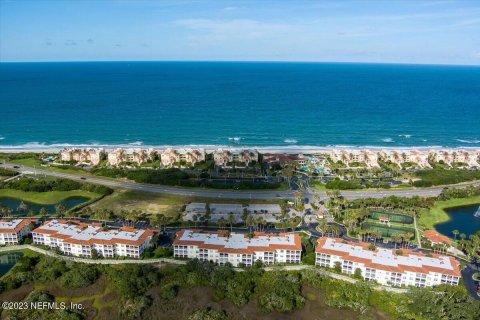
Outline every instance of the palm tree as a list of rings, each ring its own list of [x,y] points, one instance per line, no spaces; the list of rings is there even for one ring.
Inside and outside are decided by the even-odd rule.
[[[460,238],[463,240],[461,241],[465,240],[466,236],[466,234],[465,233],[461,233],[460,236]]]
[[[246,227],[246,222],[249,215],[248,209],[246,208],[245,209],[244,207],[243,212],[241,217]]]
[[[130,221],[132,226],[134,225],[137,220],[138,222],[138,212],[135,210],[131,210],[133,211],[128,212],[127,216],[127,220],[129,220]]]
[[[236,221],[236,219],[233,213],[229,213],[231,214],[228,217],[228,223],[229,223],[231,228],[231,232],[233,232],[233,225]]]
[[[46,208],[44,207],[42,207],[39,212],[40,216],[43,218],[45,218],[47,216],[48,212]]]
[[[156,216],[156,222],[159,226],[161,232],[162,229],[162,226],[166,226],[170,220],[171,219],[163,214],[159,214],[157,215]]]
[[[455,241],[458,234],[459,236],[459,231],[456,229],[452,231],[453,234],[455,239]]]
[[[247,226],[250,228],[250,232],[251,232],[251,228],[255,225],[255,219],[252,215],[248,215],[246,221]]]
[[[194,220],[195,227],[196,229],[196,225],[199,217],[198,214],[194,214],[192,218],[193,222]]]
[[[397,243],[400,243],[401,241],[401,237],[397,234],[393,234],[391,237],[391,238],[395,245],[395,249],[397,249]]]
[[[226,220],[222,217],[219,217],[221,218],[217,220],[217,224],[222,230],[223,228],[226,224]]]
[[[128,214],[128,212],[123,209],[121,210],[117,213],[117,215],[122,222],[124,223],[127,218]]]
[[[55,210],[56,214],[60,217],[63,217],[65,213],[66,209],[66,206],[62,203],[60,203],[55,206]]]
[[[28,207],[24,201],[21,201],[17,208],[17,212],[26,212],[28,208]]]

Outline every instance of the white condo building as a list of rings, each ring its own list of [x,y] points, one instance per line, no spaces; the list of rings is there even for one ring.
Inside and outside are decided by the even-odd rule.
[[[87,224],[75,221],[50,220],[40,227],[32,231],[33,241],[36,244],[57,248],[65,254],[69,255],[92,257],[92,249],[96,250],[100,256],[111,258],[117,256],[122,256],[134,258],[139,258],[143,252],[149,245],[154,233],[152,230],[139,230],[128,227],[123,227],[119,229],[109,230],[105,230],[98,224]]]
[[[448,256],[443,256],[434,254],[430,257],[407,249],[402,249],[402,255],[396,254],[394,250],[381,248],[377,248],[374,252],[368,249],[369,243],[359,243],[347,242],[341,239],[329,238],[322,237],[318,241],[316,249],[316,265],[325,267],[334,268],[336,263],[340,264],[342,272],[348,274],[354,274],[356,269],[360,269],[363,277],[366,281],[375,281],[383,285],[427,287],[443,284],[458,285],[461,276],[459,268],[459,262],[453,258]]]
[[[30,223],[33,221],[30,219],[14,219],[12,220],[0,220],[0,245],[14,245],[19,243],[25,235],[26,236],[30,231]]]
[[[300,263],[302,250],[301,239],[299,235],[294,233],[287,233],[276,235],[270,235],[262,233],[256,233],[252,238],[248,238],[246,234],[236,233],[231,233],[229,237],[225,236],[225,231],[209,232],[204,232],[186,229],[179,232],[173,243],[175,258],[188,258],[192,259],[197,258],[201,260],[214,262],[220,264],[230,263],[235,267],[240,265],[251,266],[258,260],[262,261],[266,265],[277,263]]]

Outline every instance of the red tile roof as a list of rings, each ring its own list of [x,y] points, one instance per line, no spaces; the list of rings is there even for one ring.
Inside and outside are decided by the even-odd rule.
[[[35,221],[37,221],[37,219],[22,219],[22,221],[21,222],[17,224],[15,228],[2,228],[0,229],[0,233],[10,233],[14,232],[17,233],[21,231],[24,227]],[[0,222],[9,222],[14,219],[2,219]]]
[[[32,231],[32,232],[36,233],[49,235],[50,237],[60,239],[65,243],[83,245],[88,245],[90,246],[94,244],[110,245],[119,244],[124,244],[128,245],[139,246],[144,243],[147,238],[151,237],[155,234],[154,230],[147,229],[141,234],[137,240],[131,240],[119,238],[112,237],[112,239],[105,239],[91,238],[87,240],[81,239],[74,239],[69,235],[62,234],[55,230],[43,229],[42,226]],[[81,230],[82,230],[89,226],[95,226],[99,227],[102,224],[96,223],[89,224],[76,221],[65,220],[61,220],[58,222],[74,225]],[[120,230],[134,233],[140,231],[131,227],[121,227]]]
[[[451,244],[451,239],[446,236],[440,234],[434,230],[425,230],[423,236],[429,240],[433,243],[442,243]]]
[[[456,276],[460,277],[461,275],[459,267],[460,263],[452,257],[448,256],[443,256],[435,254],[432,254],[433,258],[447,257],[453,269],[443,268],[426,265],[422,265],[421,267],[398,264],[395,266],[389,266],[373,262],[372,260],[352,255],[348,252],[333,250],[328,248],[324,248],[326,241],[330,238],[324,237],[318,239],[317,245],[315,250],[317,253],[321,253],[338,256],[345,260],[352,261],[364,264],[366,267],[393,272],[399,272],[399,273],[407,271],[413,272],[424,273],[434,272],[444,274]],[[354,242],[348,242],[342,239],[335,238],[331,239],[337,242],[341,242],[352,246],[352,249],[359,246],[368,251],[369,244],[361,242],[358,243]],[[416,256],[420,260],[427,255],[407,249],[401,249],[402,253],[402,256]],[[396,256],[395,252],[392,250],[393,255]],[[377,248],[375,252],[379,252]]]
[[[200,241],[190,240],[180,240],[186,230],[182,230],[177,233],[176,239],[174,240],[173,245],[191,245],[196,246],[201,249],[214,249],[221,253],[252,254],[256,252],[272,252],[278,249],[298,251],[302,250],[301,238],[298,234],[294,233],[282,233],[274,236],[286,236],[289,234],[293,234],[294,238],[294,245],[284,245],[274,244],[267,246],[254,246],[248,247],[244,249],[227,248],[222,245],[212,244],[206,244]],[[221,230],[204,232],[200,230],[190,229],[190,231],[198,233],[198,232],[210,234],[216,234],[220,236],[224,236],[226,232]],[[269,234],[261,232],[255,232],[254,237],[264,236],[268,236]]]

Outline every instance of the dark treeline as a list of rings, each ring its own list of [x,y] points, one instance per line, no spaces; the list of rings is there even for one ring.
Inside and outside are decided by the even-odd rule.
[[[480,171],[471,171],[456,169],[447,170],[443,169],[436,169],[421,170],[416,172],[416,175],[422,179],[414,182],[413,181],[413,185],[417,187],[427,187],[439,185],[444,185],[453,184],[480,179]]]
[[[4,168],[0,168],[0,177],[3,176],[3,177],[7,177],[14,176],[18,174],[18,172],[16,172],[16,171]]]
[[[439,200],[447,200],[455,198],[463,198],[480,195],[480,187],[479,187],[469,186],[471,187],[461,188],[454,188],[456,189],[445,188],[442,192],[438,197]]]
[[[133,170],[117,168],[96,168],[91,171],[94,175],[116,178],[126,178],[136,182],[174,186],[189,187],[204,187],[222,189],[277,189],[281,184],[274,182],[262,182],[244,181],[231,183],[227,183],[219,181],[213,181],[206,179],[199,179],[177,168],[161,169],[156,170],[146,169],[133,169]]]
[[[83,190],[105,195],[113,194],[113,190],[105,186],[87,183],[82,183],[71,180],[65,179],[43,179],[23,178],[18,179],[14,180],[8,182],[0,183],[0,189],[12,189],[19,190],[27,192],[39,192],[62,191]]]

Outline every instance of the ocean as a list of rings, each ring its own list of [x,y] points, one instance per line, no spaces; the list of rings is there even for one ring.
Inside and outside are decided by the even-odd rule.
[[[393,64],[220,62],[73,62],[69,63],[0,63],[0,148],[19,147],[58,147],[70,145],[115,145],[146,146],[185,145],[279,147],[309,146],[398,147],[480,147],[480,66],[397,65]]]

